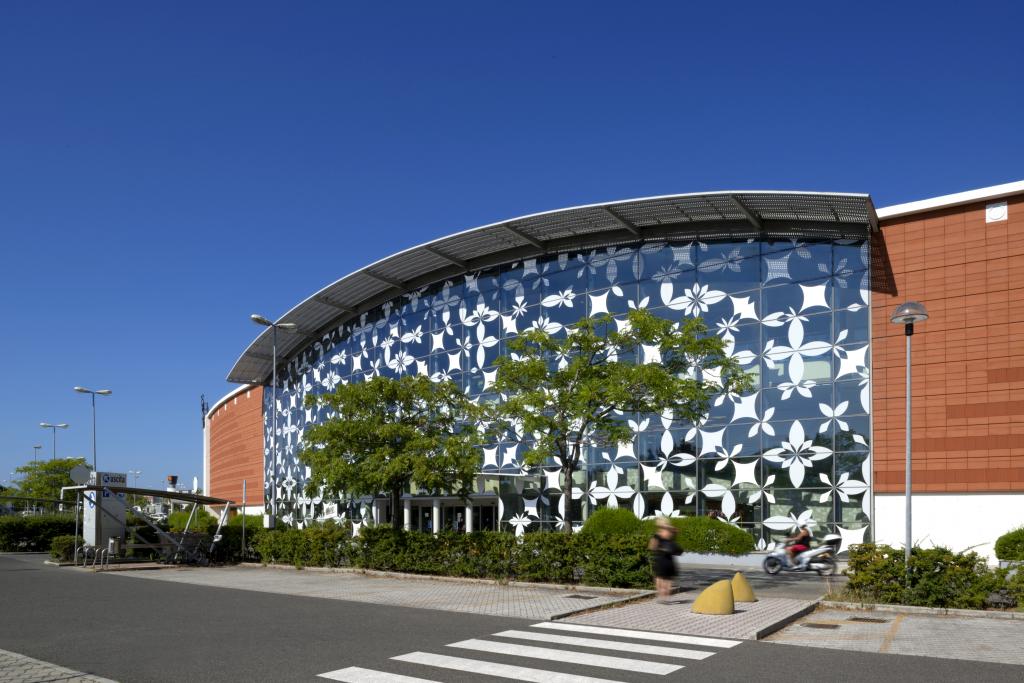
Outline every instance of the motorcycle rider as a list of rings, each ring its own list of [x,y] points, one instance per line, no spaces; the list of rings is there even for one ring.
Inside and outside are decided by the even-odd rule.
[[[806,524],[802,524],[797,533],[792,536],[785,538],[788,543],[786,550],[787,555],[790,567],[794,567],[796,563],[795,559],[797,555],[810,549],[812,538],[811,532]]]

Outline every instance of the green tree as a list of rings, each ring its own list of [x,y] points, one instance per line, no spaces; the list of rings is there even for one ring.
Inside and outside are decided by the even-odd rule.
[[[406,376],[397,379],[378,377],[366,382],[339,385],[333,393],[307,397],[307,406],[326,405],[334,417],[308,430],[300,457],[312,470],[307,490],[314,495],[321,482],[334,491],[357,496],[390,494],[393,528],[401,528],[400,495],[412,482],[431,491],[453,490],[460,495],[468,495],[479,467],[478,432],[475,427],[477,411],[458,386],[450,382],[433,383],[427,376]]]
[[[18,483],[19,496],[34,498],[59,499],[61,488],[75,485],[70,476],[71,469],[79,465],[86,465],[85,458],[64,458],[60,459],[34,461],[17,468],[16,471],[21,477]]]
[[[633,440],[633,431],[620,417],[620,413],[672,413],[675,419],[696,422],[707,412],[710,400],[719,392],[743,392],[753,384],[734,359],[727,355],[723,339],[710,333],[699,317],[676,324],[643,310],[632,310],[623,326],[608,314],[579,320],[561,337],[534,328],[507,342],[511,355],[497,359],[497,375],[493,390],[505,397],[503,402],[491,405],[492,422],[501,433],[525,446],[524,463],[534,466],[553,461],[561,467],[564,507],[562,524],[567,532],[572,532],[572,474],[578,467],[586,445],[617,445]]]

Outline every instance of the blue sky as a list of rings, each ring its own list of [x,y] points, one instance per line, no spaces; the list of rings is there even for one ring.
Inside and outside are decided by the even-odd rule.
[[[0,417],[0,481],[50,438],[36,423],[61,420],[73,426],[58,435],[58,455],[92,455],[89,399],[72,391],[74,385],[114,389],[113,397],[98,400],[100,469],[143,471],[139,484],[157,485],[166,474],[201,475],[200,393],[212,402],[232,388],[222,379],[258,330],[247,318],[253,311],[275,318],[320,287],[393,251],[478,224],[567,205],[648,195],[722,189],[792,189],[870,192],[880,206],[1024,178],[1022,13],[1020,3],[831,3],[728,3],[726,8],[700,8],[694,3],[517,3],[500,6],[477,3],[22,3],[6,3],[0,23],[0,215],[3,387]]]

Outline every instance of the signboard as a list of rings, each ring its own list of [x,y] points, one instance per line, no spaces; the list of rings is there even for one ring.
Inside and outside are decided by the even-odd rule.
[[[87,491],[83,494],[85,498],[83,509],[83,536],[86,544],[102,548],[106,548],[110,537],[118,537],[124,540],[127,501],[124,493],[115,493],[105,491]],[[103,486],[126,487],[127,474],[100,472],[92,473],[89,482]]]

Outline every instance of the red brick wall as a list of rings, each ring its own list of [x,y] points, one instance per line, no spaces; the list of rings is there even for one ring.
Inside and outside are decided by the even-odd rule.
[[[262,505],[264,479],[263,464],[262,387],[254,387],[235,396],[216,408],[208,417],[210,433],[209,496],[228,499],[240,504],[242,500],[242,480],[246,479],[247,493],[247,505]]]
[[[985,202],[929,212],[882,222],[881,239],[874,244],[872,270],[874,461],[875,490],[880,493],[904,491],[905,455],[905,339],[902,327],[888,322],[893,309],[905,300],[919,300],[927,307],[930,319],[917,325],[912,341],[913,421],[913,487],[915,492],[1024,492],[1024,228],[1024,194],[1008,198],[1008,221],[985,223]]]

